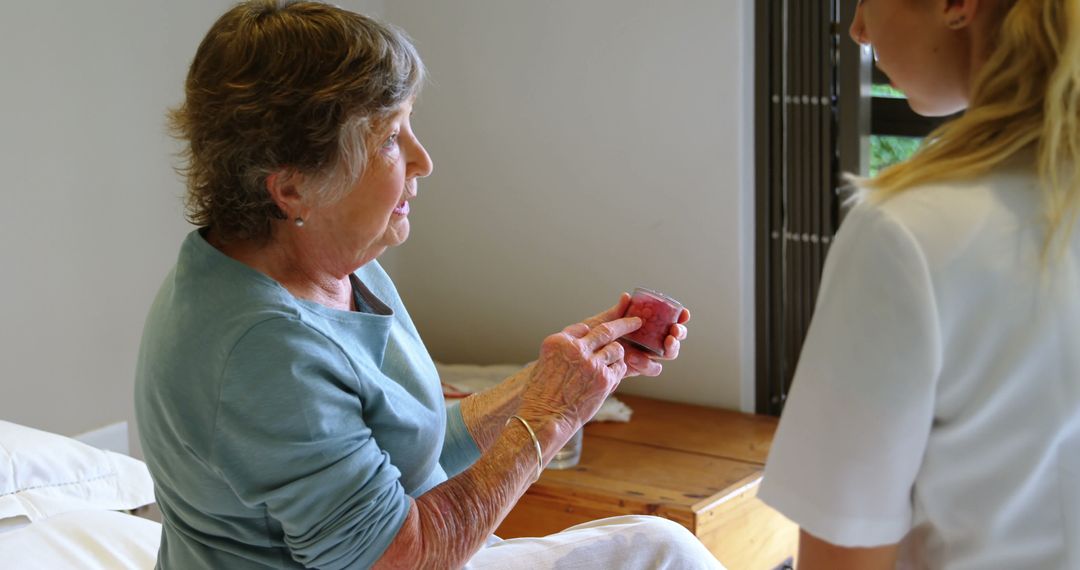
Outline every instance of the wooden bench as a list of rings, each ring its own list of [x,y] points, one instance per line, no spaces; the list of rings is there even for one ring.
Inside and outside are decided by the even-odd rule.
[[[597,423],[586,426],[580,464],[568,470],[546,470],[495,532],[502,538],[547,535],[579,523],[599,518],[630,514],[648,514],[664,517],[680,523],[696,535],[729,570],[772,570],[795,556],[798,528],[755,497],[777,422],[774,418],[619,394],[619,398],[635,410],[630,423]]]

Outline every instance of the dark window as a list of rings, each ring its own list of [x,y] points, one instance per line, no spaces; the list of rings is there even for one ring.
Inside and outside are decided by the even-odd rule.
[[[847,31],[858,0],[762,0],[756,3],[756,142],[756,363],[757,383],[756,408],[759,413],[780,415],[812,315],[824,262],[836,230],[843,218],[842,197],[838,194],[843,172],[868,176],[911,155],[924,137],[946,119],[921,117],[912,111],[901,93],[890,87],[886,77],[873,68],[870,50],[852,43]]]

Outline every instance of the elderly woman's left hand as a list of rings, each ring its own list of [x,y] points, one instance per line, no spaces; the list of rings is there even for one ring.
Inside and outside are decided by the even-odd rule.
[[[685,324],[690,318],[689,309],[683,308],[675,324],[672,324],[664,343],[665,350],[663,356],[656,356],[645,352],[626,342],[620,342],[625,350],[624,360],[627,365],[626,377],[641,375],[648,376],[657,376],[662,372],[663,366],[659,360],[672,360],[678,357],[682,341],[687,337],[687,328]],[[626,312],[630,304],[631,296],[624,292],[614,306],[598,314],[582,321],[591,328],[601,323],[610,321],[622,317]]]

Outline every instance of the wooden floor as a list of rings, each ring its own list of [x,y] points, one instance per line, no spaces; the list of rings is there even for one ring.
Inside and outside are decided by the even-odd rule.
[[[674,520],[689,529],[731,570],[752,569],[772,570],[794,555],[797,542],[797,527],[755,498],[776,424],[775,418],[622,395],[618,396],[635,411],[630,423],[599,423],[586,426],[581,462],[575,468],[559,471],[547,470],[527,493],[495,533],[504,538],[546,535],[592,519],[628,514],[651,514]]]

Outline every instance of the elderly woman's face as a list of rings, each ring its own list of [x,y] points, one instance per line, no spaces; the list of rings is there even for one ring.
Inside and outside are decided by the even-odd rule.
[[[384,127],[378,143],[370,150],[367,165],[361,178],[341,201],[317,209],[310,214],[310,228],[326,232],[326,247],[332,249],[336,258],[357,267],[382,253],[386,248],[404,243],[409,234],[409,201],[417,196],[417,179],[428,176],[433,168],[432,160],[411,129],[412,102],[405,102]]]

